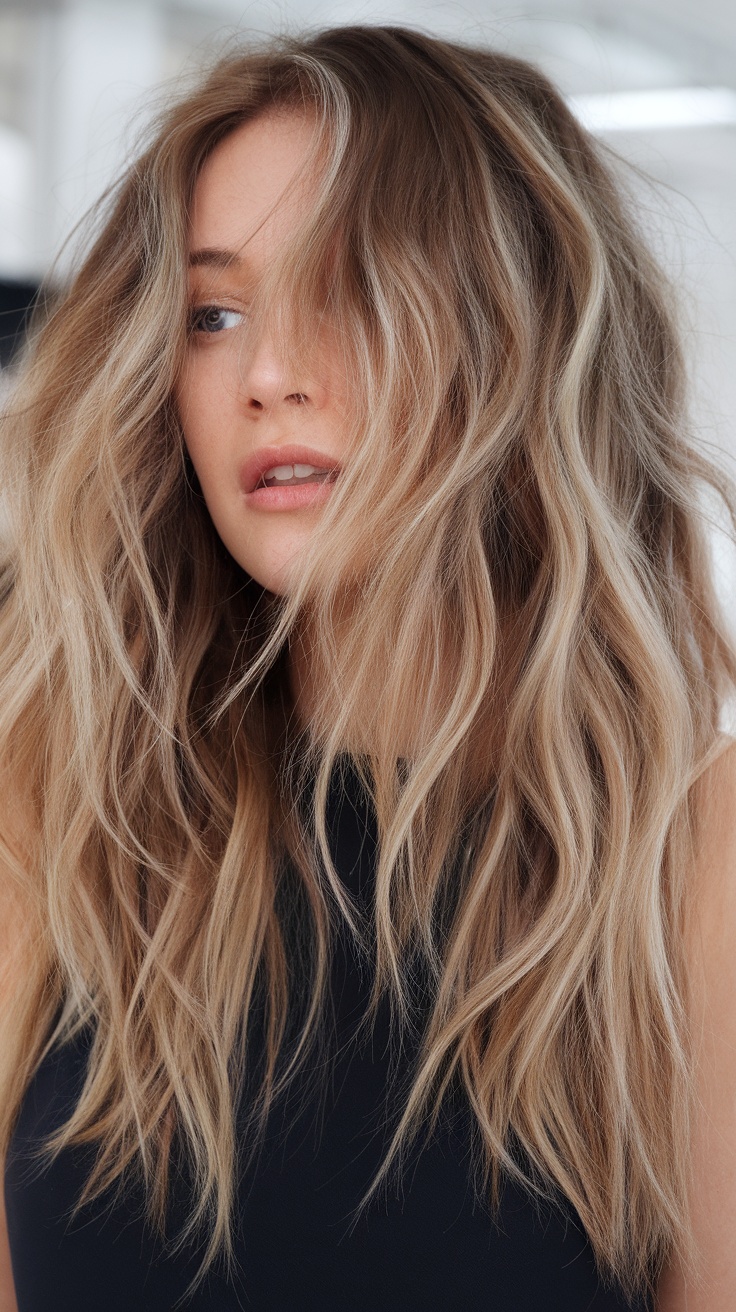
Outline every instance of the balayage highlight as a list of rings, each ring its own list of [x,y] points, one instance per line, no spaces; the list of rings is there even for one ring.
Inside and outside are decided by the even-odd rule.
[[[376,1189],[454,1083],[465,1089],[475,1114],[477,1167],[492,1195],[504,1169],[541,1190],[559,1190],[576,1206],[603,1270],[631,1289],[646,1284],[675,1244],[688,1251],[684,1214],[691,1079],[681,940],[697,824],[694,783],[719,747],[719,714],[736,681],[736,660],[714,591],[700,493],[713,487],[736,519],[733,487],[688,438],[681,352],[667,286],[640,237],[602,154],[543,75],[524,62],[395,27],[349,27],[253,47],[218,62],[197,90],[166,113],[150,145],[121,181],[96,244],[32,341],[4,425],[2,458],[11,516],[0,619],[0,761],[29,812],[22,845],[3,842],[27,910],[31,962],[18,989],[3,1076],[3,1142],[43,1048],[93,1024],[92,1063],[78,1106],[52,1144],[98,1143],[91,1193],[139,1169],[149,1186],[152,1218],[164,1221],[171,1153],[180,1141],[193,1170],[192,1230],[206,1226],[205,1264],[228,1251],[235,1180],[274,1100],[322,1033],[322,1007],[334,917],[344,914],[376,963],[373,1005],[388,991],[397,1027],[419,1023],[409,978],[417,953],[430,970],[432,1004],[415,1073]],[[275,107],[312,114],[317,195],[298,238],[257,289],[242,349],[269,319],[290,363],[308,356],[315,323],[328,319],[345,350],[356,392],[350,455],[284,598],[265,594],[231,559],[215,534],[185,452],[174,397],[185,361],[188,210],[201,164],[234,126]],[[328,779],[342,753],[352,754],[375,801],[379,835],[374,922],[362,924],[331,863],[324,823]],[[300,640],[321,676],[307,727],[297,722],[284,656]],[[253,1062],[247,1017],[262,1006],[267,1050],[243,1137],[235,1111]],[[290,890],[303,901],[309,933],[297,940]],[[314,835],[298,803],[314,775]]]

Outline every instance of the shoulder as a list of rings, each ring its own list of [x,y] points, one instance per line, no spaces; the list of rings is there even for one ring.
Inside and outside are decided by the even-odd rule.
[[[26,798],[4,778],[0,776],[0,1000],[6,999],[13,990],[13,984],[30,943],[32,927],[37,923],[37,911],[33,895],[33,861],[34,839],[31,808]]]
[[[731,817],[722,811],[724,804],[733,800],[736,787],[736,737],[724,734],[720,739],[715,757],[695,782],[694,787],[697,793],[699,804],[708,815],[710,820],[726,822],[718,825],[720,838],[724,839],[729,829],[729,817],[736,823],[736,813]]]
[[[23,810],[7,804],[9,796],[5,794],[4,803],[0,805],[0,1085],[4,1099],[12,1080],[11,1068],[17,1066],[15,1048],[15,1004],[28,964],[30,934],[29,917],[24,907],[25,900],[17,867],[23,867],[27,836],[21,817]],[[4,1190],[0,1189],[0,1312],[17,1312],[4,1201]],[[3,1109],[0,1113],[0,1171],[4,1172],[4,1162],[9,1123]]]
[[[729,739],[720,754],[707,768],[693,786],[693,850],[686,897],[684,929],[685,962],[692,1023],[699,1034],[732,1035],[734,1044],[733,1078],[736,1097],[736,739]],[[710,1056],[723,1064],[727,1054],[717,1045]]]
[[[40,892],[33,830],[29,828],[30,806],[21,804],[19,809],[8,806],[9,794],[0,791],[0,1163],[6,1147],[18,1097],[37,1047],[37,1019],[45,1006],[43,996],[51,965],[48,947],[48,937]]]
[[[694,784],[694,847],[685,938],[686,1001],[694,1064],[694,1100],[692,1105],[689,1150],[689,1187],[686,1215],[700,1272],[685,1271],[676,1259],[665,1269],[658,1293],[657,1312],[724,1312],[733,1307],[733,1290],[736,1285],[736,1129],[736,740],[731,739]]]
[[[728,737],[718,755],[693,785],[695,807],[692,902],[693,911],[692,924],[697,933],[719,941],[730,932],[736,933],[736,739]]]

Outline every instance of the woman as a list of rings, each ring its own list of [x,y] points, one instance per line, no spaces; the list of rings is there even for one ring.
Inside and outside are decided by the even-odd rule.
[[[714,487],[734,510],[733,489],[688,441],[681,358],[667,291],[601,153],[542,75],[522,62],[395,27],[347,27],[252,48],[218,62],[199,88],[172,108],[115,193],[91,251],[34,336],[4,429],[3,456],[10,514],[2,612],[3,1118],[9,1239],[4,1306],[42,1308],[594,1308],[725,1309],[736,1272],[726,1235],[736,1215],[733,985],[736,758],[718,723],[736,680],[736,661],[711,583],[701,492]]]

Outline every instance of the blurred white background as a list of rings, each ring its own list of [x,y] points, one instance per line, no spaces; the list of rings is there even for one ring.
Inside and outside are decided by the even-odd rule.
[[[618,153],[661,184],[653,189],[641,179],[635,184],[642,221],[684,297],[698,431],[736,475],[736,5],[733,0],[498,0],[310,0],[243,4],[241,0],[28,0],[21,4],[0,0],[0,279],[33,284],[47,271],[73,226],[129,156],[148,115],[215,50],[249,32],[290,31],[354,21],[403,23],[466,41],[490,45],[530,58],[550,74],[580,113]],[[723,563],[724,587],[736,580],[736,570]]]

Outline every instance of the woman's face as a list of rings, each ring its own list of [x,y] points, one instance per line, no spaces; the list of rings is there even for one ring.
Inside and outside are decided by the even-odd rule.
[[[298,558],[332,485],[326,474],[342,463],[345,449],[347,387],[340,357],[327,327],[321,331],[308,366],[298,376],[280,365],[271,340],[264,335],[247,354],[239,331],[255,284],[283,241],[296,229],[311,198],[308,178],[283,195],[304,159],[314,130],[309,118],[293,112],[269,112],[233,131],[216,147],[202,169],[195,189],[190,237],[190,300],[192,323],[186,360],[175,394],[186,445],[216,530],[234,559],[271,593],[286,593],[290,567]],[[281,481],[291,470],[297,484]],[[277,467],[280,478],[267,472]]]

